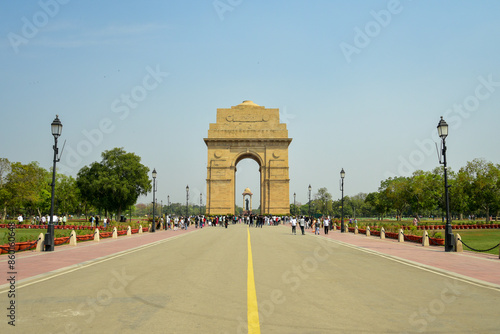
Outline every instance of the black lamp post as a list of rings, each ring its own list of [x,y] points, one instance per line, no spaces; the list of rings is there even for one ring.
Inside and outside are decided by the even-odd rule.
[[[186,220],[188,216],[188,209],[189,193],[189,187],[187,184],[186,189]]]
[[[156,193],[155,185],[155,181],[157,174],[156,170],[154,169],[152,173],[153,181],[153,220],[152,225],[151,232],[155,232],[156,228],[155,217],[155,204],[156,206],[155,197],[155,191]]]
[[[56,163],[60,161],[57,156],[58,156],[58,149],[57,145],[58,137],[61,135],[63,126],[56,114],[56,117],[51,124],[51,131],[55,141],[53,148],[54,152],[53,165],[53,171],[51,187],[51,198],[50,219],[47,231],[45,235],[44,246],[44,251],[54,251],[54,223],[53,219],[54,213],[55,187],[56,167]]]
[[[454,245],[454,238],[453,234],[450,220],[449,197],[449,187],[447,177],[447,170],[446,149],[446,145],[445,140],[448,134],[448,125],[441,116],[440,122],[439,122],[437,127],[439,136],[442,140],[442,153],[443,161],[439,163],[444,165],[444,177],[445,199],[446,218],[445,233],[445,251],[448,252],[453,251]]]
[[[169,194],[167,197],[167,209],[168,207],[167,211],[167,215],[171,215],[172,214],[171,211],[170,205]]]
[[[296,194],[294,191],[294,213],[293,213],[296,217],[296,210],[297,212],[296,207]]]
[[[311,192],[312,188],[310,184],[308,188],[309,205],[309,216],[311,219]]]
[[[202,193],[200,193],[200,217],[202,214]]]
[[[341,232],[343,233],[345,232],[344,217],[344,182],[345,172],[343,168],[342,169],[340,173],[341,179],[341,202]]]

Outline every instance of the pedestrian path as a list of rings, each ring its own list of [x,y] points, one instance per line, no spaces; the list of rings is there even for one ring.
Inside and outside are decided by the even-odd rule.
[[[457,276],[482,283],[486,282],[500,288],[500,259],[496,256],[492,254],[476,253],[467,251],[461,252],[445,252],[443,247],[436,246],[424,247],[421,244],[408,242],[401,242],[391,239],[383,239],[373,236],[367,236],[362,234],[344,233],[332,230],[326,236],[322,230],[319,237],[324,237],[346,245],[354,246],[360,249],[385,255],[386,256],[398,258],[424,267],[428,267],[433,269],[455,274]],[[313,231],[309,230],[310,233],[314,235]]]
[[[106,257],[122,252],[141,247],[146,247],[162,241],[169,238],[173,238],[200,230],[193,227],[187,230],[158,230],[154,233],[134,234],[130,236],[121,236],[115,239],[110,238],[102,239],[98,242],[94,241],[79,242],[77,246],[72,246],[66,245],[56,246],[54,252],[44,252],[26,251],[15,253],[16,280],[20,282],[29,278],[56,273],[60,270],[74,266],[83,265],[87,262]],[[0,258],[0,268],[4,268],[1,272],[7,275],[8,269],[8,256],[3,254]],[[7,281],[3,278],[2,282]]]

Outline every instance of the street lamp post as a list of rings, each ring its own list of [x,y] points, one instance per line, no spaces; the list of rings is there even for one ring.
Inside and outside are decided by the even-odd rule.
[[[44,246],[44,251],[54,251],[54,223],[53,219],[54,213],[55,187],[56,167],[56,163],[60,161],[58,158],[58,149],[57,145],[58,137],[61,135],[63,126],[56,114],[56,117],[51,124],[51,131],[55,141],[53,148],[54,152],[53,165],[53,171],[51,187],[51,198],[50,219],[47,231],[45,235]]]
[[[155,185],[155,181],[157,174],[156,170],[154,169],[152,173],[153,181],[153,218],[151,232],[155,232],[156,228],[155,219],[155,204],[156,206],[155,197],[155,191],[156,193]]]
[[[186,220],[188,216],[188,209],[189,193],[189,187],[187,184],[186,189]]]
[[[308,188],[309,205],[309,218],[311,218],[311,192],[312,188],[310,184]]]
[[[294,213],[293,213],[296,217],[296,210],[297,212],[296,207],[296,194],[294,191]]]
[[[167,214],[170,215],[171,215],[171,210],[170,205],[169,194],[167,197],[167,205],[168,209]]]
[[[202,193],[200,193],[200,217],[202,214]]]
[[[453,234],[450,220],[449,197],[449,188],[447,176],[446,144],[445,140],[448,134],[448,125],[441,116],[440,122],[439,122],[437,127],[439,136],[442,140],[442,153],[443,161],[439,163],[444,165],[444,177],[445,199],[446,218],[445,233],[445,251],[448,252],[453,251],[454,245],[454,238]]]
[[[341,179],[341,220],[341,232],[343,233],[345,232],[344,217],[344,182],[345,172],[343,168],[342,169],[340,173]]]

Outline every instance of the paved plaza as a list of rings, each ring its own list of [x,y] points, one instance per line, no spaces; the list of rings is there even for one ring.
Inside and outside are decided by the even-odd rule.
[[[51,253],[26,252],[17,254],[18,280],[16,284],[16,327],[8,326],[6,318],[9,286],[0,285],[0,302],[5,314],[0,325],[0,333],[280,333],[499,333],[500,261],[498,257],[469,254],[445,253],[441,247],[426,247],[358,235],[335,232],[318,236],[311,233],[292,235],[289,226],[267,226],[255,228],[237,224],[227,228],[213,227],[183,231],[167,231],[80,243],[77,247],[59,246]],[[0,260],[3,274],[7,275],[7,259],[4,255]]]

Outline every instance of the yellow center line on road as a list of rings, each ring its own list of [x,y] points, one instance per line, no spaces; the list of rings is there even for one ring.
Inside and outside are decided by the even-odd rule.
[[[259,320],[258,307],[255,284],[254,278],[253,263],[252,253],[251,249],[250,232],[247,226],[248,240],[248,258],[247,281],[247,310],[248,334],[260,334],[260,325]]]

